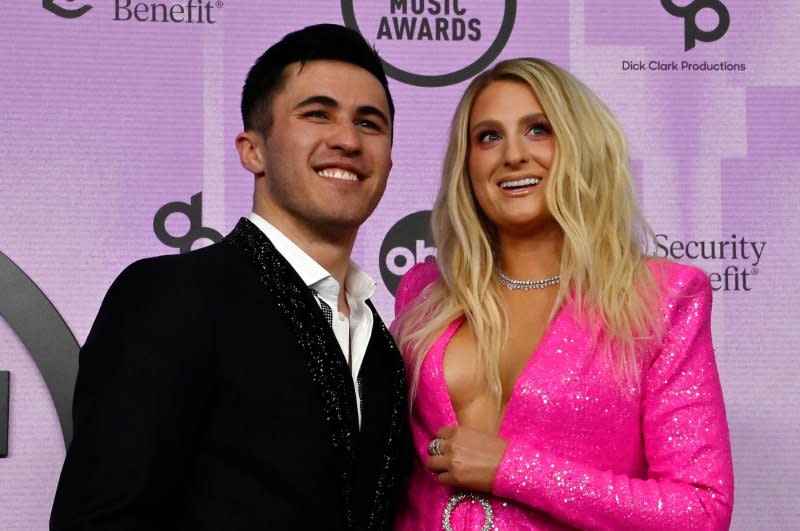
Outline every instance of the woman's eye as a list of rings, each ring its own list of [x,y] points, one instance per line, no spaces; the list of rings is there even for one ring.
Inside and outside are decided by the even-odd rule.
[[[482,132],[477,135],[478,141],[481,143],[487,143],[495,141],[500,138],[499,134],[493,131],[485,131],[487,132]]]
[[[532,125],[529,130],[529,134],[533,134],[535,136],[551,134],[551,130],[549,124],[542,123],[538,123]]]

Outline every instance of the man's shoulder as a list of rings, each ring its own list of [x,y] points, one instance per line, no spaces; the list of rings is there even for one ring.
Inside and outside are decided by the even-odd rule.
[[[116,278],[109,289],[106,298],[130,301],[145,300],[166,302],[174,298],[185,300],[194,293],[208,292],[222,285],[225,278],[241,276],[241,271],[230,271],[241,267],[235,253],[224,241],[201,249],[182,254],[162,255],[140,259],[127,266]]]
[[[140,259],[130,264],[120,273],[119,278],[133,280],[156,281],[160,279],[168,279],[172,281],[190,275],[197,274],[223,265],[227,262],[226,255],[230,254],[230,249],[221,241],[207,247],[185,253],[153,256]]]

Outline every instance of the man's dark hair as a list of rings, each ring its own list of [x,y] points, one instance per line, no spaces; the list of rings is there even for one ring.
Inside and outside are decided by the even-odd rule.
[[[379,56],[357,31],[334,24],[321,24],[309,26],[288,34],[280,41],[268,49],[255,63],[248,73],[243,89],[241,105],[242,116],[245,130],[257,130],[267,135],[272,123],[271,103],[273,98],[287,82],[284,70],[287,65],[298,62],[302,65],[309,61],[318,60],[328,60],[345,62],[362,68],[374,76],[383,85],[390,112],[390,119],[394,119],[394,105],[388,86],[388,82]]]

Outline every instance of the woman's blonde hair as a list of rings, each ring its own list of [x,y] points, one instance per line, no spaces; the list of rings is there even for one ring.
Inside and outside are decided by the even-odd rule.
[[[532,58],[505,60],[473,79],[455,110],[439,190],[431,219],[441,279],[429,286],[396,323],[395,330],[401,350],[413,362],[412,397],[416,390],[420,366],[425,353],[450,322],[463,315],[473,329],[478,342],[478,361],[499,407],[502,394],[498,358],[507,337],[507,313],[496,279],[495,229],[478,207],[468,174],[469,138],[468,129],[471,110],[478,95],[490,84],[501,79],[519,82],[531,87],[551,125],[556,144],[555,157],[545,182],[545,196],[550,212],[564,232],[560,271],[561,282],[553,314],[568,300],[575,303],[576,314],[589,330],[602,330],[600,336],[592,335],[623,385],[638,384],[641,363],[639,351],[640,342],[658,336],[658,313],[654,278],[645,264],[648,240],[651,233],[638,208],[632,184],[626,140],[617,122],[599,98],[571,74],[548,61]]]

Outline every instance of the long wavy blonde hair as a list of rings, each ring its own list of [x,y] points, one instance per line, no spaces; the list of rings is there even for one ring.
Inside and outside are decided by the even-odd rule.
[[[593,340],[610,362],[621,385],[639,384],[641,341],[655,340],[659,333],[655,280],[644,262],[651,233],[638,208],[633,188],[626,140],[617,122],[599,98],[571,74],[548,61],[532,58],[505,60],[473,79],[456,108],[443,167],[441,184],[432,215],[432,229],[438,252],[439,280],[428,287],[398,319],[394,328],[401,351],[413,362],[412,397],[416,391],[420,365],[425,353],[450,322],[463,315],[473,329],[478,342],[478,362],[499,408],[502,394],[498,357],[507,339],[507,312],[495,275],[497,262],[495,229],[477,205],[468,174],[469,141],[468,130],[471,110],[478,95],[495,80],[512,80],[529,86],[537,97],[551,125],[556,143],[555,158],[545,183],[545,197],[551,213],[564,232],[560,271],[561,283],[552,315],[567,301],[575,302],[576,316],[593,331],[597,322],[603,332]]]

